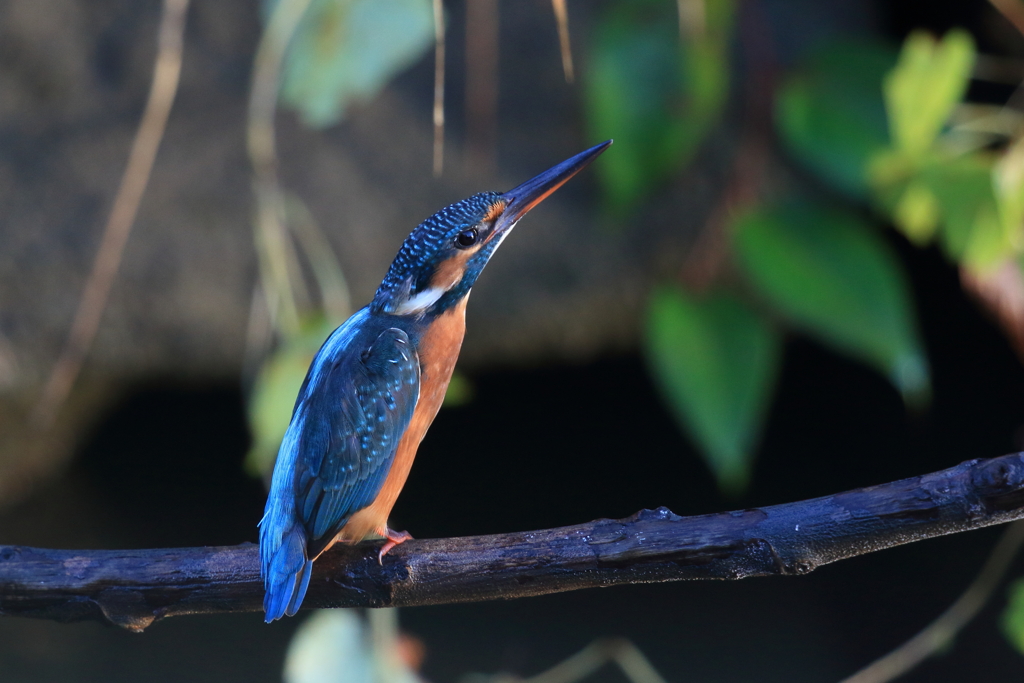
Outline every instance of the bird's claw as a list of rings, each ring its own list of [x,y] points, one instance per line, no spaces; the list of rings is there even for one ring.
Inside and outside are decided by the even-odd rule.
[[[383,565],[383,557],[396,546],[404,542],[413,538],[407,531],[397,531],[387,528],[383,535],[387,542],[381,548],[378,554],[378,560],[379,564]]]

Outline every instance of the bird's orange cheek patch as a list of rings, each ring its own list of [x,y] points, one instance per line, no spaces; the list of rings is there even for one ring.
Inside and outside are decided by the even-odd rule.
[[[430,281],[430,288],[435,288],[443,291],[447,291],[461,280],[469,258],[478,251],[479,247],[462,251],[458,251],[455,255],[439,264]]]

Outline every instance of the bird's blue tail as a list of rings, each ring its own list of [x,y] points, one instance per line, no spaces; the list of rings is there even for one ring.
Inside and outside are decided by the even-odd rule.
[[[265,612],[265,621],[269,623],[285,615],[292,616],[298,611],[306,592],[310,578],[313,560],[307,559],[305,537],[300,526],[292,525],[282,534],[276,538],[272,524],[263,523],[261,527],[261,549],[262,571],[265,588],[264,608]]]

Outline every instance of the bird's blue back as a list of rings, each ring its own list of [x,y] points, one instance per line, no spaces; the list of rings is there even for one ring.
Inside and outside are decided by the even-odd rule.
[[[399,441],[413,415],[419,392],[419,364],[414,346],[420,332],[415,321],[388,315],[373,315],[365,307],[332,333],[313,360],[295,404],[292,419],[281,446],[260,532],[262,571],[266,588],[265,607],[268,622],[297,610],[308,584],[313,559],[325,548],[353,514],[374,501],[388,473]]]

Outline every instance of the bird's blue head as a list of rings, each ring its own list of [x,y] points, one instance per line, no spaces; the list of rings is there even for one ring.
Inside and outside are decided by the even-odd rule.
[[[612,143],[607,141],[575,156],[505,193],[483,192],[446,207],[419,225],[404,242],[370,305],[373,313],[400,315],[438,315],[456,304],[467,295],[496,249],[520,219],[530,210],[586,166]]]

